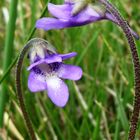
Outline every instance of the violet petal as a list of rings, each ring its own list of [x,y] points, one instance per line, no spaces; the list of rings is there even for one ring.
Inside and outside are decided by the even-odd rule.
[[[36,28],[40,28],[46,30],[57,29],[61,29],[66,27],[70,27],[70,24],[68,20],[61,20],[53,18],[42,18],[38,20],[37,20],[36,24]]]
[[[64,79],[77,80],[79,80],[82,76],[82,69],[81,68],[77,66],[71,65],[62,64],[59,70],[58,71],[58,76]]]
[[[30,70],[34,67],[41,64],[46,63],[48,64],[56,62],[62,62],[62,58],[57,54],[53,55],[52,55],[47,58],[43,59],[40,60],[30,65],[27,69],[28,70]]]
[[[76,26],[80,24],[81,25],[85,25],[83,24],[88,23],[96,21],[100,19],[101,17],[101,15],[94,10],[94,9],[89,6],[88,6],[83,10],[81,12],[74,16],[70,15],[72,14],[73,5],[71,4],[55,5],[51,3],[50,2],[48,8],[50,13],[55,17],[59,19],[63,19],[68,20],[68,21],[73,23]]]
[[[45,62],[49,64],[51,63],[58,62],[62,62],[62,58],[57,54],[53,55],[52,55],[46,58],[45,57]]]
[[[37,19],[36,26],[38,28],[40,28],[45,30],[58,29],[66,28],[71,27],[80,26],[93,22],[97,21],[102,19],[102,17],[94,10],[89,6],[82,11],[78,14],[75,16],[68,17],[70,16],[68,15],[72,12],[70,11],[66,11],[68,12],[64,17],[61,13],[66,13],[60,8],[60,4],[58,9],[54,7],[58,7],[55,5],[51,4],[50,8],[49,9],[50,13],[59,19],[53,18],[42,18],[38,20]],[[69,6],[67,7],[72,7],[68,4],[65,4]],[[62,12],[56,12],[57,10]],[[55,8],[55,12],[54,11]]]
[[[47,85],[48,95],[52,102],[56,105],[60,107],[64,107],[66,104],[68,100],[69,96],[68,88],[66,84],[59,78],[57,76],[53,76],[48,78],[47,77],[46,83],[47,81]]]
[[[59,5],[51,4],[53,3],[48,3],[48,9],[51,15],[57,18],[62,19],[69,19],[71,16],[72,6],[68,4]]]
[[[57,18],[42,18],[36,21],[36,27],[39,28],[46,30],[56,29],[60,29],[64,28],[80,26],[94,22],[105,19],[108,20],[109,20],[117,24],[119,24],[118,23],[114,17],[113,18],[112,14],[107,11],[104,15],[100,15],[98,12],[89,6],[88,6],[83,10],[76,15],[74,16],[70,15],[72,14],[73,4],[74,4],[72,0],[66,0],[64,5],[55,5],[51,3],[48,4],[48,9],[51,14],[55,17]],[[131,27],[129,27],[132,34],[136,39],[139,39],[139,36],[136,32],[135,33]]]
[[[28,78],[28,87],[31,92],[37,92],[42,91],[47,89],[47,85],[45,81],[45,77],[42,75],[37,74],[33,71],[31,71]]]
[[[78,54],[75,52],[71,52],[73,53],[63,54],[59,54],[59,56],[63,59],[61,60],[65,60],[76,56]]]

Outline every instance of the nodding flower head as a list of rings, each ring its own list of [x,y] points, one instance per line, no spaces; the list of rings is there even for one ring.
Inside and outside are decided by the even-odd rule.
[[[63,60],[68,59],[77,55],[75,52],[70,53],[66,54],[60,54],[56,53],[55,49],[49,46],[51,45],[47,42],[42,42],[42,43],[40,48],[35,45],[33,47],[30,51],[29,56],[31,64],[30,65],[28,68],[28,69],[30,72],[28,79],[28,87],[31,92],[47,91],[48,95],[48,96],[54,104],[60,107],[64,107],[68,101],[69,95],[68,87],[67,86],[62,79],[79,80],[82,76],[82,71],[80,67],[72,65],[65,64],[64,65]]]
[[[108,9],[102,5],[98,3],[90,3],[90,0],[65,0],[65,3],[61,5],[55,5],[51,3],[48,4],[48,9],[51,14],[54,17],[45,17],[38,20],[37,20],[36,24],[36,28],[40,28],[45,30],[58,29],[67,28],[72,27],[85,25],[91,23],[102,20],[108,20],[113,22],[119,25],[119,23],[116,19]],[[131,32],[136,39],[139,39],[139,36],[129,27],[131,31]]]

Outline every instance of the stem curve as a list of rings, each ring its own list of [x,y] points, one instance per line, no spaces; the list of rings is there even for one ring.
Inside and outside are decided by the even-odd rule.
[[[46,41],[45,40],[38,38],[33,38],[35,39],[31,39],[30,42],[29,40],[22,50],[20,54],[17,62],[16,71],[16,87],[17,95],[19,102],[20,107],[22,111],[26,124],[26,126],[27,126],[30,137],[30,139],[35,140],[37,140],[35,134],[35,133],[32,126],[29,116],[27,112],[26,107],[24,101],[22,90],[21,81],[21,75],[23,62],[24,58],[30,47],[34,45],[38,42],[40,41],[41,44],[42,41]]]
[[[130,125],[129,136],[128,135],[128,140],[134,140],[136,132],[138,121],[140,109],[140,63],[138,54],[136,46],[133,38],[128,25],[127,22],[128,21],[125,21],[121,15],[115,7],[107,0],[98,0],[103,4],[107,7],[107,8],[114,16],[118,21],[127,39],[130,49],[132,57],[134,67],[135,77],[135,91],[134,104],[134,108],[132,114]]]

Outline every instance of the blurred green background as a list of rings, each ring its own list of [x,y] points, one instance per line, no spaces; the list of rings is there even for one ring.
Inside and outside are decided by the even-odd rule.
[[[101,21],[103,22],[98,22],[85,26],[60,30],[54,30],[46,32],[42,30],[36,30],[32,37],[39,37],[47,40],[54,45],[59,53],[66,53],[74,51],[78,53],[76,57],[66,61],[66,63],[77,65],[83,68],[83,75],[82,79],[76,82],[65,80],[69,87],[70,97],[66,107],[62,108],[62,109],[55,106],[48,98],[46,92],[38,93],[30,93],[27,86],[28,75],[29,73],[26,69],[29,64],[29,60],[25,58],[22,76],[23,82],[24,97],[27,109],[29,113],[38,140],[126,140],[129,128],[129,122],[133,108],[134,86],[133,66],[129,49],[127,42],[120,28],[109,21]],[[15,13],[11,13],[10,7],[13,0],[1,0],[0,4],[0,78],[1,78],[9,65],[19,53],[25,44],[28,37],[35,24],[35,22],[40,16],[48,1],[46,0],[19,0],[17,4],[17,16]],[[5,87],[6,97],[6,106],[4,112],[4,123],[2,128],[0,128],[0,137],[4,140],[17,140],[30,139],[24,122],[23,116],[18,103],[15,90],[15,65],[6,79],[3,83]],[[116,6],[122,14],[129,22],[130,26],[140,35],[140,0],[118,0],[114,1],[110,1]],[[16,20],[16,26],[10,30],[7,26],[10,13]],[[6,53],[7,55],[5,59],[5,45],[8,34],[11,41],[10,49]],[[140,55],[140,41],[136,41],[138,51]],[[135,139],[140,139],[140,126]],[[52,0],[52,3],[60,4],[64,1]],[[48,11],[44,15],[49,16]],[[2,87],[0,84],[0,91],[2,91]],[[3,67],[7,64],[6,68]],[[10,22],[12,25],[12,20]]]

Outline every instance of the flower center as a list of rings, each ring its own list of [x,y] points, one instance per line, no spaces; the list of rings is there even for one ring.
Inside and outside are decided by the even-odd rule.
[[[33,71],[38,75],[41,75],[47,78],[54,76],[54,75],[57,76],[58,69],[59,69],[61,64],[57,62],[49,64],[44,63],[37,66],[33,67]]]
[[[51,69],[51,71],[58,71],[59,67],[60,67],[60,63],[56,62],[55,63],[49,64],[49,65]]]
[[[45,74],[41,71],[42,70],[37,67],[33,67],[33,71],[38,75],[43,75]]]

